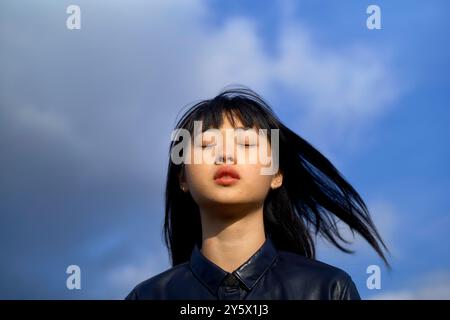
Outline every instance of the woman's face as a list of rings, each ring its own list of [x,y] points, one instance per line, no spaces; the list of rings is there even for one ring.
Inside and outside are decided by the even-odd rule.
[[[180,177],[180,184],[185,192],[189,192],[199,207],[212,209],[219,207],[223,209],[227,207],[235,209],[257,206],[262,206],[270,188],[278,188],[282,182],[282,175],[278,173],[272,175],[262,174],[260,169],[270,167],[272,159],[272,155],[267,137],[258,135],[259,131],[255,128],[241,129],[244,127],[237,117],[234,118],[236,127],[232,126],[228,119],[224,117],[223,125],[215,131],[216,137],[207,134],[200,134],[192,141],[189,151],[192,160],[195,152],[208,161],[192,162],[184,165],[184,171]],[[265,154],[266,159],[262,160],[259,154]],[[219,133],[222,141],[216,138]]]

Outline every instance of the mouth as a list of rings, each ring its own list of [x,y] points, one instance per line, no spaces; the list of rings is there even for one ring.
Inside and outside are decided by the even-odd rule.
[[[217,184],[226,186],[227,185],[231,185],[237,182],[240,178],[240,177],[236,170],[230,167],[220,167],[216,172],[214,176],[214,180]]]

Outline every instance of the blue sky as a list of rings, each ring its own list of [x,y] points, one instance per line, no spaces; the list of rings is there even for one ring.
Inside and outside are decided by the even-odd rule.
[[[450,45],[446,37],[450,24],[446,15],[450,5],[445,1],[280,1],[262,5],[260,1],[20,1],[2,1],[0,8],[0,163],[0,298],[121,299],[139,282],[168,268],[169,260],[162,241],[163,197],[170,134],[178,113],[188,103],[213,96],[231,83],[247,85],[265,97],[283,121],[329,157],[365,199],[380,230],[391,250],[392,271],[387,271],[380,260],[360,238],[355,239],[355,255],[345,255],[319,241],[319,259],[344,269],[352,276],[363,298],[450,298],[450,172],[449,168],[450,106]],[[366,267],[373,263],[382,267],[382,289],[369,291],[366,286]],[[79,264],[82,274],[82,290],[66,289],[66,266]],[[381,7],[382,30],[366,29],[366,8],[371,3]],[[81,7],[81,30],[68,30],[65,25],[66,9],[72,3]]]

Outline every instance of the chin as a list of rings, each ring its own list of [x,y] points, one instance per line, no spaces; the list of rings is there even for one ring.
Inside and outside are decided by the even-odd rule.
[[[221,194],[223,195],[217,196],[211,199],[211,202],[217,203],[223,205],[241,205],[246,203],[245,199],[240,196],[238,197],[235,195],[227,195]]]
[[[239,193],[223,191],[219,194],[215,194],[208,197],[208,202],[211,204],[215,204],[223,206],[229,205],[230,206],[241,205],[241,206],[248,202],[246,201],[244,196],[240,193]]]

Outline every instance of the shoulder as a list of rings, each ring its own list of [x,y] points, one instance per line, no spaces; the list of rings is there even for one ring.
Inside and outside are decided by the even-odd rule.
[[[301,271],[302,273],[306,273],[310,276],[325,278],[345,278],[350,277],[345,271],[337,267],[328,264],[321,261],[309,258],[292,252],[284,251],[278,251],[278,263],[277,261],[278,268],[280,268],[287,272],[296,272]]]
[[[277,265],[276,269],[287,277],[287,279],[298,279],[298,283],[309,286],[316,292],[321,292],[321,295],[331,299],[360,299],[359,294],[351,277],[348,273],[341,269],[332,265],[294,253],[285,251],[278,251]]]
[[[189,266],[187,261],[164,271],[142,282],[135,286],[131,292],[126,296],[126,300],[156,299],[164,299],[164,295],[168,288],[174,280],[184,276],[189,270]]]

